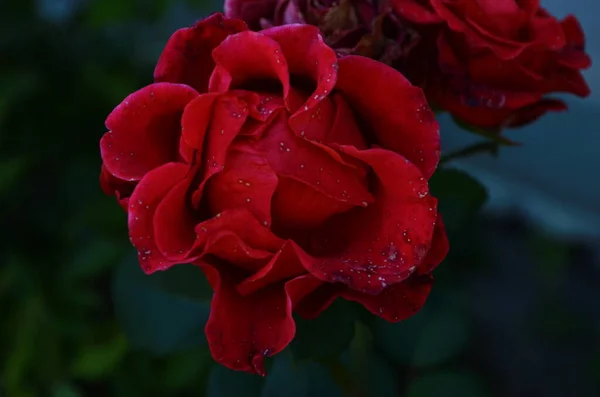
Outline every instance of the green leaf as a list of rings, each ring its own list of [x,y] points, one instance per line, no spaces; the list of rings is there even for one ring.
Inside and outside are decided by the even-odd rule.
[[[454,231],[459,230],[467,225],[479,211],[486,201],[488,197],[487,190],[475,179],[463,171],[451,168],[442,168],[437,171],[431,179],[429,183],[431,192],[439,201],[438,208],[443,217],[445,225],[449,231]]]
[[[202,274],[187,270],[175,270],[180,266],[184,267],[192,265],[179,265],[165,271],[149,275],[143,273],[135,259],[129,257],[115,270],[113,290],[116,314],[133,347],[143,349],[158,355],[162,355],[205,344],[204,328],[210,311],[210,301],[194,300],[187,296],[188,288],[196,282],[200,291],[207,285]],[[175,292],[177,278],[181,283],[182,289]],[[196,296],[206,296],[203,292]]]
[[[52,392],[52,397],[78,397],[82,396],[81,392],[73,385],[68,383],[62,383],[54,388]]]
[[[171,357],[166,364],[165,369],[161,372],[164,379],[164,387],[171,391],[175,391],[180,389],[184,389],[199,379],[205,380],[208,376],[208,372],[210,365],[214,363],[207,346],[193,349],[187,350]]]
[[[266,381],[262,390],[261,397],[277,397],[284,395],[287,397],[308,397],[308,381],[306,372],[295,366],[290,351],[286,350],[275,356],[271,370],[267,376]]]
[[[121,361],[124,357],[127,351],[127,342],[125,338],[122,334],[118,334],[106,343],[94,346],[86,345],[82,346],[73,363],[71,369],[72,374],[76,377],[89,380],[97,379],[113,372],[118,366]]]
[[[26,172],[31,163],[30,158],[23,156],[19,157],[7,158],[0,160],[0,195],[8,194],[13,186]]]
[[[273,366],[268,374],[262,390],[261,397],[278,397],[282,396],[291,397],[343,397],[340,388],[333,382],[327,368],[321,365],[311,362],[304,361],[298,364],[294,364],[293,357],[289,350],[285,350],[277,355],[273,360]]]
[[[426,375],[418,378],[411,383],[405,397],[486,397],[490,395],[486,390],[481,381],[473,375],[468,373],[454,372],[441,372],[436,374]]]
[[[163,272],[158,272],[149,276],[151,281],[160,289],[165,292],[179,297],[188,298],[192,300],[207,302],[211,300],[213,294],[212,289],[201,269],[197,266],[190,264],[182,264],[173,267]]]
[[[379,319],[374,326],[375,339],[381,351],[385,352],[392,360],[401,365],[419,367],[431,366],[442,363],[461,352],[466,346],[469,334],[469,321],[459,306],[452,304],[444,304],[436,308],[431,301],[430,304],[424,308],[416,315],[402,322],[392,324]]]
[[[329,359],[337,356],[348,347],[354,335],[355,326],[355,313],[352,303],[344,300],[338,299],[318,317],[312,320],[296,319],[296,335],[290,346],[296,360],[303,360],[307,359],[316,361]]]
[[[206,395],[208,397],[260,397],[263,383],[263,378],[257,375],[234,371],[230,370],[222,365],[216,364],[213,367],[208,380],[208,385]]]
[[[397,376],[394,372],[393,368],[389,365],[381,355],[373,351],[368,357],[365,367],[365,383],[363,388],[366,392],[364,395],[371,397],[389,397],[396,396],[398,391]]]

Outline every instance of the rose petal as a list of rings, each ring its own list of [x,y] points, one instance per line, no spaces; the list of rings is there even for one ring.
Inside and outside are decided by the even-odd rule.
[[[247,30],[246,24],[239,19],[225,18],[222,14],[218,13],[197,22],[193,27],[180,29],[173,34],[167,43],[165,48],[160,56],[154,72],[155,81],[187,84],[201,93],[207,92],[209,78],[215,66],[211,53],[224,39],[230,35]]]
[[[226,270],[220,263],[208,263],[204,262],[200,264],[214,290],[209,320],[206,326],[206,333],[211,354],[216,361],[231,369],[265,375],[264,358],[269,357],[283,350],[294,337],[296,327],[292,315],[292,307],[307,294],[316,288],[320,282],[310,276],[299,276],[283,284],[279,283],[259,290],[249,295],[242,296],[236,290],[235,286],[239,276]]]
[[[333,143],[341,145],[348,145],[353,146],[359,149],[367,149],[368,147],[357,123],[357,121],[353,111],[343,96],[339,94],[334,94],[332,97],[335,107],[336,112],[332,127],[331,128],[323,140],[324,143]]]
[[[211,354],[216,361],[231,369],[253,373],[265,376],[264,359],[283,350],[294,337],[296,328],[292,315],[292,302],[283,286],[279,284],[264,288],[249,295],[243,296],[236,291],[236,275],[228,274],[227,266],[215,266],[205,263],[201,265],[214,290],[209,319],[205,329]]]
[[[198,95],[196,91],[189,87],[183,85],[164,83],[158,83],[149,85],[130,95],[118,106],[111,112],[106,121],[106,125],[109,130],[102,138],[100,142],[101,156],[108,171],[119,179],[130,181],[139,180],[149,171],[166,163],[178,160],[178,146],[181,130],[180,125],[181,115],[185,106]]]
[[[545,98],[534,104],[520,109],[511,114],[511,115],[505,122],[506,126],[511,127],[518,127],[526,125],[536,120],[547,112],[557,112],[564,111],[568,109],[567,105],[563,101],[550,98]]]
[[[100,181],[101,188],[106,195],[110,196],[114,195],[121,206],[126,212],[128,208],[128,202],[136,184],[131,182],[125,181],[115,177],[108,171],[103,164],[101,168]]]
[[[289,73],[293,76],[310,80],[311,84],[301,88],[313,88],[308,100],[299,109],[288,106],[288,110],[293,113],[290,119],[290,124],[297,133],[302,130],[307,130],[310,122],[317,111],[317,107],[333,90],[336,84],[338,64],[335,51],[325,44],[318,28],[308,25],[300,25],[295,24],[274,27],[261,32],[270,37],[280,44],[284,56],[288,63]]]
[[[438,213],[433,234],[431,246],[425,258],[419,266],[417,266],[416,274],[427,274],[432,272],[446,257],[449,251],[449,243],[442,217],[439,213]]]
[[[163,256],[177,262],[183,262],[193,245],[196,239],[194,228],[196,224],[200,221],[198,212],[193,209],[189,202],[189,194],[194,178],[186,178],[172,187],[157,206],[153,221],[154,235],[156,246]],[[196,166],[191,173],[193,176],[197,170]]]
[[[206,196],[212,213],[218,213],[230,209],[247,207],[261,223],[262,221],[266,227],[271,224],[271,200],[278,183],[277,175],[273,171],[265,159],[242,142],[231,146],[227,152],[226,168],[212,177],[208,183]]]
[[[242,295],[247,295],[273,284],[297,276],[299,276],[306,272],[298,257],[297,249],[300,249],[292,241],[287,241],[283,246],[267,264],[257,272],[250,277],[246,279],[237,286],[238,292]]]
[[[254,143],[254,147],[266,158],[270,166],[278,175],[298,180],[325,195],[338,201],[354,205],[360,205],[364,202],[372,202],[372,197],[365,182],[353,167],[347,166],[337,161],[321,148],[302,138],[295,135],[287,125],[284,114],[280,113],[269,129],[265,133],[262,139]]]
[[[419,24],[427,24],[443,22],[443,20],[431,7],[428,1],[423,2],[420,0],[396,0],[391,2],[392,7],[396,13],[409,21]]]
[[[214,92],[226,92],[235,88],[248,88],[243,85],[260,83],[259,87],[264,90],[264,87],[273,83],[280,84],[281,88],[274,85],[273,89],[282,90],[284,98],[287,94],[289,89],[289,81],[288,64],[278,43],[263,34],[249,31],[245,31],[228,37],[213,51],[212,55],[216,65],[209,84],[209,91]]]
[[[333,215],[347,211],[356,205],[331,198],[320,191],[312,188],[308,185],[295,179],[280,176],[278,185],[272,200],[273,228],[278,235],[300,240],[306,233],[306,231],[317,228],[326,220]]]
[[[376,199],[373,204],[330,220],[314,234],[312,244],[312,253],[316,256],[313,261],[304,264],[311,273],[322,280],[330,282],[341,282],[358,291],[375,294],[380,292],[388,286],[399,282],[410,276],[422,262],[430,247],[437,213],[436,208],[437,200],[429,195],[427,182],[418,169],[401,156],[388,150],[376,149],[361,151],[351,147],[344,147],[344,152],[365,162],[371,166],[376,177],[372,182],[372,192]]]
[[[261,223],[245,208],[238,208],[224,211],[213,218],[198,224],[195,228],[196,233],[199,237],[199,241],[206,241],[214,234],[220,231],[229,231],[233,233],[245,244],[249,247],[274,253],[282,247],[284,241],[275,235],[266,227]],[[223,256],[215,251],[211,251],[211,253],[223,258]]]
[[[157,270],[162,270],[175,263],[163,257],[156,247],[155,238],[155,232],[153,220],[157,206],[173,187],[183,179],[188,172],[189,166],[181,163],[168,163],[147,173],[136,187],[129,201],[128,223],[130,240],[138,252],[138,260],[143,270],[149,274]]]
[[[429,179],[437,167],[440,153],[440,145],[439,126],[420,89],[411,85],[400,73],[385,65],[370,59],[357,56],[347,56],[339,60],[339,69],[337,89],[341,91],[367,126],[362,129],[372,135],[365,137],[380,146],[398,153],[405,157],[420,169],[425,178]]]
[[[301,317],[309,320],[317,317],[338,298],[358,302],[373,314],[390,322],[398,322],[406,319],[417,313],[423,306],[429,295],[433,282],[433,277],[429,275],[415,275],[402,282],[388,287],[375,295],[362,293],[348,288],[339,284],[322,284],[312,292],[306,295],[299,302],[294,309]]]
[[[421,309],[428,297],[433,283],[433,279],[430,275],[418,276],[415,275],[404,281],[398,284],[388,287],[376,295],[363,294],[349,289],[342,291],[340,295],[345,299],[357,302],[361,304],[372,313],[392,323],[404,320],[415,314]]]
[[[248,116],[248,106],[246,102],[234,95],[226,94],[205,94],[198,97],[187,106],[182,117],[183,139],[186,146],[197,151],[201,157],[200,161],[202,166],[200,183],[204,183],[208,178],[224,169],[228,149],[230,145],[241,130]],[[198,189],[192,196],[192,203],[197,209],[202,198],[202,189]]]

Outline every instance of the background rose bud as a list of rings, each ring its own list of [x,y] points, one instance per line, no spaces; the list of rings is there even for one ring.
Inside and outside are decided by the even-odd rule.
[[[541,7],[537,1],[517,2],[513,0],[492,0],[482,1],[460,0],[393,0],[392,4],[396,13],[421,35],[422,39],[408,61],[400,68],[417,84],[423,86],[430,101],[442,109],[448,111],[463,122],[490,130],[523,125],[533,121],[546,112],[567,109],[561,100],[546,98],[549,93],[567,92],[583,97],[589,95],[589,89],[580,71],[590,66],[590,61],[584,50],[584,35],[576,19],[570,16],[560,22]]]
[[[156,82],[128,96],[109,116],[106,123],[109,130],[101,140],[104,188],[127,204],[129,233],[143,269],[149,274],[184,262],[200,266],[215,292],[206,331],[213,358],[230,368],[264,375],[263,359],[283,350],[295,336],[294,311],[308,318],[315,317],[338,297],[358,302],[374,314],[392,322],[408,318],[422,307],[433,283],[430,273],[444,258],[449,248],[443,224],[437,211],[437,200],[429,194],[428,183],[439,161],[439,127],[420,90],[409,83],[398,71],[365,57],[348,56],[338,60],[334,51],[324,43],[316,27],[298,25],[277,27],[259,32],[248,31],[243,22],[216,14],[189,28],[178,30],[168,42],[155,70]]]

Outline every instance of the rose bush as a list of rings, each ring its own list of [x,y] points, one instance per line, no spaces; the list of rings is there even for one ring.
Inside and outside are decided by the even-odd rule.
[[[584,50],[584,36],[578,21],[571,15],[560,22],[541,7],[538,0],[517,1],[513,0],[390,0],[398,15],[420,34],[421,40],[403,72],[415,83],[423,87],[430,102],[468,124],[491,130],[527,124],[547,112],[567,109],[563,101],[545,97],[549,94],[559,92],[571,93],[583,97],[589,95],[589,89],[580,71],[590,66],[590,60]]]
[[[439,127],[420,89],[411,85],[401,74],[387,66],[364,57],[350,56],[339,59],[313,26],[289,25],[253,33],[242,21],[215,14],[189,28],[179,30],[170,38],[155,68],[155,82],[128,96],[106,119],[107,132],[101,140],[103,190],[116,196],[128,213],[129,234],[145,273],[153,273],[181,263],[192,263],[202,268],[214,291],[206,333],[213,358],[230,368],[264,375],[263,359],[283,350],[295,336],[293,312],[312,319],[339,297],[358,302],[371,312],[389,321],[400,321],[417,312],[424,303],[432,284],[431,271],[443,260],[449,248],[435,198],[429,194],[428,181],[436,168],[440,154]]]

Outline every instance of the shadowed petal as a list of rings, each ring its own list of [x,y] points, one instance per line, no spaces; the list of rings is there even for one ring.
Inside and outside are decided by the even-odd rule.
[[[432,272],[445,258],[449,251],[449,243],[442,217],[438,212],[433,234],[431,246],[425,258],[417,268],[416,274],[427,274]]]
[[[430,196],[426,180],[415,166],[399,155],[390,151],[379,149],[360,151],[351,147],[344,147],[344,152],[363,161],[371,166],[375,176],[372,182],[372,192],[375,197],[374,203],[338,217],[334,217],[314,234],[312,244],[312,253],[317,257],[311,262],[305,264],[310,272],[317,277],[330,282],[341,282],[355,290],[372,294],[377,294],[390,285],[398,283],[410,276],[422,262],[430,248],[437,212],[436,208],[437,200]]]
[[[109,172],[120,179],[130,181],[139,180],[148,172],[157,167],[172,161],[177,161],[179,157],[178,147],[181,131],[180,123],[183,110],[188,103],[198,95],[196,91],[189,87],[183,85],[164,83],[158,83],[149,85],[130,95],[118,106],[111,112],[106,121],[106,125],[109,130],[102,138],[100,142],[101,153],[104,164]]]
[[[155,81],[186,84],[194,88],[201,93],[207,92],[209,78],[215,66],[212,56],[212,51],[228,36],[248,29],[246,24],[239,19],[226,18],[221,14],[217,13],[197,22],[193,27],[180,29],[173,34],[167,43],[165,48],[161,54],[154,72]]]
[[[356,56],[347,56],[339,60],[338,83],[335,88],[340,90],[366,125],[364,130],[376,144],[400,154],[416,165],[421,171],[426,179],[430,178],[437,166],[440,154],[440,145],[439,126],[420,88],[415,87],[397,71],[383,64],[367,58]]]
[[[236,290],[237,275],[230,273],[219,263],[214,264],[202,263],[201,266],[214,290],[209,320],[206,326],[206,332],[210,350],[214,359],[229,368],[265,376],[264,359],[282,351],[291,341],[295,335],[296,327],[292,315],[292,308],[294,304],[318,285],[317,281],[309,276],[301,276],[291,280],[285,284],[279,283],[261,289],[248,295],[242,296]]]
[[[339,294],[345,299],[357,302],[361,304],[372,313],[390,322],[398,322],[406,319],[417,313],[421,309],[428,297],[433,283],[433,279],[430,275],[418,276],[415,275],[404,281],[398,284],[388,287],[376,295],[364,294],[348,289]]]
[[[312,95],[310,91],[306,101],[297,108],[288,101],[288,110],[293,113],[290,119],[290,124],[297,133],[309,129],[307,125],[318,111],[317,108],[320,102],[327,100],[327,96],[331,93],[336,85],[338,64],[335,51],[325,44],[318,28],[308,25],[293,24],[274,27],[260,32],[270,37],[280,44],[284,56],[288,63],[289,73],[293,76],[310,81],[304,89],[312,88]]]
[[[143,270],[147,273],[151,273],[157,270],[162,270],[175,263],[165,258],[157,248],[155,241],[154,217],[157,206],[173,187],[183,180],[190,166],[180,163],[168,163],[147,173],[136,187],[129,201],[128,221],[130,240],[138,251],[138,259]]]
[[[278,43],[272,39],[260,33],[247,31],[228,37],[212,52],[216,65],[209,84],[209,91],[214,92],[226,92],[235,88],[240,88],[255,82],[262,82],[263,86],[269,82],[279,82],[285,97],[289,89],[289,81],[288,64]]]

